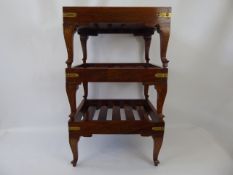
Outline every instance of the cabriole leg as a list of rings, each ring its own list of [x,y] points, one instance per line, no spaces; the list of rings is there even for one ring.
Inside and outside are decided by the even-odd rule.
[[[166,24],[166,25],[164,24],[159,26],[158,27],[158,32],[160,35],[160,50],[161,62],[162,60],[163,67],[168,67],[168,65],[169,59],[168,61],[166,54],[167,54],[168,40],[169,42],[170,32],[170,26]]]
[[[86,35],[80,35],[80,39],[82,48],[83,56],[83,60],[82,58],[84,65],[86,63],[87,57],[87,44],[88,36]]]
[[[68,24],[64,24],[63,27],[64,37],[66,45],[68,56],[66,63],[68,68],[71,68],[71,66],[73,62],[73,37],[76,30],[76,26],[74,25]]]
[[[71,111],[69,116],[72,122],[74,119],[74,118],[76,111],[76,91],[78,87],[79,86],[75,83],[66,83],[66,91],[68,98],[70,106],[70,109]]]
[[[162,116],[164,102],[166,97],[167,91],[167,83],[158,83],[155,85],[155,89],[157,90],[157,110],[158,114],[161,114]]]
[[[76,166],[78,159],[78,144],[80,137],[81,136],[78,136],[74,137],[69,137],[69,142],[73,156],[73,160],[71,162],[74,167]]]
[[[149,63],[150,58],[149,57],[149,53],[151,42],[151,35],[145,35],[147,36],[143,36],[145,43],[145,57],[146,63]]]
[[[158,157],[163,141],[163,135],[161,138],[161,136],[159,137],[152,135],[154,147],[153,145],[153,157],[154,165],[156,166],[160,163],[158,159]]]

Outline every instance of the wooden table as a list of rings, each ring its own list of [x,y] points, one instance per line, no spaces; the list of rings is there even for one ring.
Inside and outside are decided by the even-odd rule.
[[[70,106],[70,118],[68,122],[69,132],[69,141],[73,155],[72,163],[75,167],[78,159],[78,142],[81,136],[85,137],[89,137],[95,134],[139,134],[143,136],[152,136],[154,143],[153,156],[154,164],[159,165],[158,155],[162,144],[165,125],[163,111],[163,106],[167,92],[168,62],[166,55],[168,42],[170,33],[170,27],[171,7],[63,7],[63,22],[64,36],[68,55],[66,73],[66,90]],[[96,36],[99,34],[111,34],[114,33],[127,33],[143,37],[145,42],[145,63],[87,63],[87,41],[89,36]],[[88,82],[138,82],[143,83],[145,99],[88,99]],[[153,65],[149,63],[150,59],[149,54],[151,39],[156,30],[160,36],[160,54],[162,66]],[[83,55],[83,64],[72,66],[73,60],[73,40],[75,32],[79,33]],[[157,91],[157,103],[155,108],[149,99],[148,91],[149,85],[153,85]],[[79,105],[76,104],[76,92],[80,84],[83,84],[84,92],[83,99]],[[112,115],[107,117],[107,113]]]

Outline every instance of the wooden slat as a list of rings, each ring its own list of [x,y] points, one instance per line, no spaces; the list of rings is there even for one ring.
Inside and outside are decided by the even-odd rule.
[[[120,107],[118,106],[113,106],[112,111],[112,120],[121,120],[120,109]]]
[[[108,110],[107,106],[101,106],[99,114],[98,120],[103,121],[105,121],[107,118],[107,110]]]
[[[81,121],[82,117],[82,109],[85,105],[85,100],[83,99],[80,103],[80,104],[77,109],[77,113],[75,115],[74,120],[77,121]]]
[[[157,111],[149,100],[148,100],[146,105],[144,106],[148,108],[150,116],[153,122],[157,122],[161,120],[164,120],[158,115]]]
[[[145,121],[149,121],[149,119],[148,115],[145,110],[143,106],[137,106],[136,109],[138,113],[141,120]]]
[[[128,105],[124,106],[126,118],[126,120],[135,120],[134,115],[132,109],[132,107],[130,106],[126,106]]]
[[[82,113],[80,112],[78,112],[75,117],[75,121],[81,121],[82,117]]]
[[[155,122],[159,121],[154,112],[153,111],[149,111],[149,114],[152,121]]]
[[[81,111],[84,115],[88,109],[89,105],[90,107],[91,105],[90,106],[88,100],[84,100],[83,99],[84,103],[81,107],[81,103],[79,107],[80,107],[80,113]]]
[[[93,119],[96,109],[96,107],[94,106],[91,106],[88,108],[88,112],[87,116],[88,114],[88,119],[91,120]]]

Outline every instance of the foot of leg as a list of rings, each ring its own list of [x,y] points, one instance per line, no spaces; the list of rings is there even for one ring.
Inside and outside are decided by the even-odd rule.
[[[153,151],[153,157],[154,165],[156,166],[160,163],[158,159],[158,156],[162,145],[163,139],[163,137],[160,137],[152,136],[154,144]]]
[[[74,167],[76,166],[78,159],[78,142],[80,138],[80,136],[73,138],[69,138],[69,142],[73,156],[73,160],[71,162]]]

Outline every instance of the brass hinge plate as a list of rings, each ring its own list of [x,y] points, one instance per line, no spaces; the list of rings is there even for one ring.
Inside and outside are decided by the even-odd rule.
[[[158,12],[158,17],[169,18],[171,18],[172,14],[173,13],[161,12],[159,14]]]
[[[155,131],[164,131],[164,127],[160,127],[162,126],[158,127],[152,127],[152,130]]]
[[[167,78],[168,77],[168,73],[156,73],[154,76],[157,78]]]
[[[79,74],[77,73],[66,73],[66,77],[69,78],[75,78],[79,77]]]
[[[69,127],[69,131],[78,131],[82,128],[75,126],[77,127],[71,126]]]
[[[73,12],[65,12],[67,13],[63,13],[63,17],[74,18],[77,16],[77,13]]]

